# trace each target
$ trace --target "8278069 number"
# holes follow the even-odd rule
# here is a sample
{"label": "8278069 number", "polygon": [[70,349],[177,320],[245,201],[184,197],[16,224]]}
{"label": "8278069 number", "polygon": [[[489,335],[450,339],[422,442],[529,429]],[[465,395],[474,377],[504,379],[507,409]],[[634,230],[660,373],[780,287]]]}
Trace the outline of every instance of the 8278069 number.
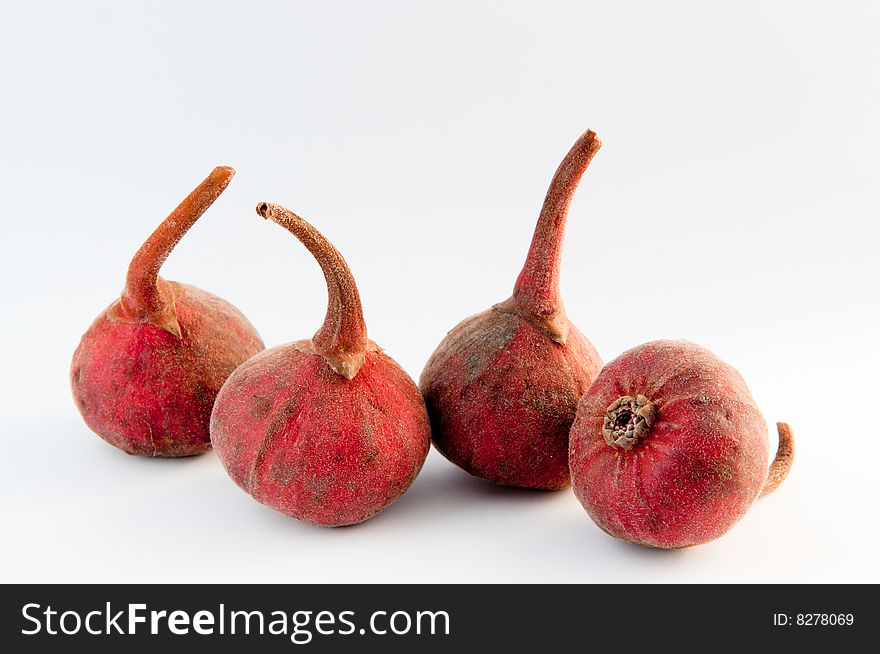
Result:
{"label": "8278069 number", "polygon": [[796,615],[795,623],[799,626],[850,626],[854,623],[854,618],[853,614],[836,614],[814,613],[809,613]]}
{"label": "8278069 number", "polygon": [[852,626],[854,623],[854,615],[851,613],[830,614],[826,613],[798,613],[793,616],[782,613],[778,613],[773,615],[773,624],[776,626],[788,626],[792,625],[801,626]]}

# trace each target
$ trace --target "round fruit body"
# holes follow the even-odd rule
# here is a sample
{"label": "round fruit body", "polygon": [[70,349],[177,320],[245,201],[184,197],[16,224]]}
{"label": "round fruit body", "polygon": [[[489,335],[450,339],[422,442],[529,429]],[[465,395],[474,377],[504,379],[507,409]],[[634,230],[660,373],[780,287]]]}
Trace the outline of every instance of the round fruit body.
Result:
{"label": "round fruit body", "polygon": [[87,330],[73,356],[70,375],[74,399],[87,425],[107,442],[130,454],[166,457],[195,455],[210,449],[209,420],[214,399],[229,375],[236,367],[263,348],[262,340],[250,322],[231,304],[199,288],[175,282],[165,282],[174,294],[174,304],[181,333],[180,337],[146,322],[119,322],[108,316],[109,310],[102,313]]}
{"label": "round fruit body", "polygon": [[574,492],[598,526],[611,535],[633,543],[661,548],[679,548],[705,543],[725,534],[748,510],[761,492],[768,475],[769,440],[766,424],[740,374],[705,348],[685,341],[656,341],[633,348],[606,365],[580,401],[570,438],[570,464]]}
{"label": "round fruit body", "polygon": [[421,375],[420,386],[428,409],[435,447],[448,459],[472,474],[499,484],[539,489],[559,489],[569,486],[568,435],[580,398],[603,365],[591,343],[569,322],[566,344],[555,342],[540,328],[519,316],[496,307],[465,320],[451,331],[436,349]]}
{"label": "round fruit body", "polygon": [[245,363],[231,375],[218,396],[211,419],[212,444],[231,478],[256,500],[280,512],[309,523],[325,526],[341,526],[362,522],[381,511],[406,491],[421,469],[430,446],[430,428],[424,404],[416,386],[396,362],[373,346],[366,351],[363,365],[350,381],[333,370],[323,357],[313,352],[309,341],[300,341],[265,350]]}

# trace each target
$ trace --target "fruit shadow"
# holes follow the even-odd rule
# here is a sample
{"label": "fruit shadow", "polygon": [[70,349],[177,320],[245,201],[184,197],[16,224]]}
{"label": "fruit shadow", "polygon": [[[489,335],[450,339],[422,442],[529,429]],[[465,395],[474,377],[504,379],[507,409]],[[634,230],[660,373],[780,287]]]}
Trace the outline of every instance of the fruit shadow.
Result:
{"label": "fruit shadow", "polygon": [[[641,572],[655,561],[674,562],[689,554],[684,550],[661,550],[633,545],[608,536],[595,526],[568,490],[542,491],[502,486],[471,476],[433,452],[421,473],[407,492],[383,512],[359,524],[336,528],[322,528],[300,522],[255,502],[230,481],[213,451],[194,457],[167,459],[129,456],[96,442],[95,456],[100,467],[118,471],[110,474],[111,484],[134,481],[136,501],[151,505],[158,500],[170,502],[177,497],[188,497],[188,506],[164,516],[163,520],[169,529],[184,534],[206,529],[217,538],[224,537],[246,549],[254,529],[281,542],[297,541],[346,551],[353,536],[358,541],[365,537],[371,542],[375,535],[393,533],[399,536],[409,533],[416,539],[424,538],[427,533],[442,533],[465,526],[486,528],[485,537],[491,538],[493,516],[498,515],[502,529],[510,529],[512,519],[526,510],[530,521],[541,527],[540,542],[553,541],[556,552],[554,560],[565,565],[574,576],[599,581],[605,580],[605,572],[597,561],[630,559]],[[513,546],[522,550],[516,556],[527,556],[539,546],[530,528],[524,528],[522,539]],[[140,533],[148,542],[151,537],[148,530],[133,521],[128,533]],[[572,510],[559,512],[559,502],[572,502]],[[236,535],[228,533],[230,525],[236,525]],[[155,485],[157,475],[161,480],[161,491]],[[551,578],[555,573],[555,566],[546,571]]]}
{"label": "fruit shadow", "polygon": [[551,491],[530,489],[499,485],[473,476],[447,461],[432,450],[426,466],[407,492],[383,512],[368,522],[378,522],[382,520],[406,522],[430,521],[433,525],[438,520],[456,520],[464,514],[483,514],[486,509],[503,510],[508,507],[546,503],[558,499],[560,491]]}
{"label": "fruit shadow", "polygon": [[576,519],[560,521],[553,528],[551,538],[556,545],[560,557],[569,560],[574,569],[592,567],[591,564],[597,557],[603,560],[610,559],[627,559],[634,562],[649,565],[656,561],[664,561],[668,564],[682,560],[695,548],[671,549],[664,549],[633,544],[607,534],[594,523],[585,512]]}
{"label": "fruit shadow", "polygon": [[[204,475],[198,480],[191,480],[190,499],[201,503],[206,510],[215,514],[214,518],[222,520],[228,517],[228,511],[214,508],[217,502],[232,502],[236,513],[241,510],[243,519],[250,520],[278,533],[299,534],[306,538],[335,540],[339,535],[358,533],[364,536],[374,530],[408,530],[428,526],[433,529],[462,520],[483,520],[487,511],[520,509],[523,504],[532,505],[552,500],[559,493],[501,486],[476,478],[461,470],[438,455],[431,453],[437,459],[429,461],[406,493],[377,515],[360,523],[334,528],[319,527],[298,521],[257,503],[242,492],[225,474]],[[211,466],[221,466],[215,454],[210,452],[202,456],[213,460]]]}
{"label": "fruit shadow", "polygon": [[194,469],[205,468],[205,457],[213,457],[211,450],[202,454],[184,457],[157,457],[130,455],[102,440],[84,428],[72,430],[64,423],[60,423],[56,432],[62,436],[53,441],[53,447],[42,454],[45,462],[43,468],[47,477],[43,482],[54,488],[72,484],[79,488],[90,488],[105,487],[109,490],[141,484],[147,485],[159,478],[188,478]]}

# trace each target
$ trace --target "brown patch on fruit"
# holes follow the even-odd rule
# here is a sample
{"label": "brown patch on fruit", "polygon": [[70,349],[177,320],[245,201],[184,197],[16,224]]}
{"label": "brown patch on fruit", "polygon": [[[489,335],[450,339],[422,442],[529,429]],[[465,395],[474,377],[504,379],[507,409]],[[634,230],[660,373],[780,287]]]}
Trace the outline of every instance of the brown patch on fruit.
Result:
{"label": "brown patch on fruit", "polygon": [[296,388],[291,396],[285,403],[268,427],[264,438],[254,459],[250,474],[249,474],[246,488],[255,498],[259,499],[256,481],[261,463],[270,442],[278,429],[284,426],[289,419],[293,416],[295,408],[300,396],[303,392],[301,388]]}
{"label": "brown patch on fruit", "polygon": [[272,477],[279,482],[285,484],[289,484],[294,479],[297,472],[296,468],[285,460],[278,457],[273,463],[272,468]]}
{"label": "brown patch on fruit", "polygon": [[266,417],[272,409],[272,402],[267,398],[262,396],[254,395],[252,397],[251,414],[255,419],[260,420]]}
{"label": "brown patch on fruit", "polygon": [[194,399],[198,402],[201,402],[213,396],[202,384],[197,383],[194,390],[193,395]]}

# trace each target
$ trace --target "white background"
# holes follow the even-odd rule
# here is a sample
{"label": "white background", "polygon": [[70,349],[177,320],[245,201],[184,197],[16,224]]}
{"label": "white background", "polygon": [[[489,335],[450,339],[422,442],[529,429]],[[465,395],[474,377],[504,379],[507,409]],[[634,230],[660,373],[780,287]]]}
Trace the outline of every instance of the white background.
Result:
{"label": "white background", "polygon": [[[15,581],[457,581],[795,581],[880,581],[877,474],[880,421],[877,287],[880,5],[871,2],[455,3],[212,3],[21,3],[5,5],[0,18],[0,278],[2,282],[0,581]],[[789,480],[719,541],[687,551],[662,552],[625,545],[595,528],[572,494],[508,490],[471,478],[432,451],[421,475],[403,498],[366,524],[334,530],[306,526],[255,503],[229,480],[213,453],[184,461],[127,457],[88,432],[69,395],[67,365],[81,333],[121,289],[128,261],[151,229],[218,163],[237,167],[236,179],[168,260],[162,275],[204,287],[239,306],[271,345],[311,336],[325,314],[325,289],[319,268],[292,236],[254,215],[259,199],[283,203],[316,224],[344,253],[359,282],[370,334],[416,378],[433,348],[457,321],[507,297],[522,263],[549,179],[573,140],[589,126],[605,140],[572,205],[563,267],[563,291],[569,315],[607,359],[655,337],[687,338],[707,346],[742,371],[767,419],[791,422],[798,438],[797,462]]]}

